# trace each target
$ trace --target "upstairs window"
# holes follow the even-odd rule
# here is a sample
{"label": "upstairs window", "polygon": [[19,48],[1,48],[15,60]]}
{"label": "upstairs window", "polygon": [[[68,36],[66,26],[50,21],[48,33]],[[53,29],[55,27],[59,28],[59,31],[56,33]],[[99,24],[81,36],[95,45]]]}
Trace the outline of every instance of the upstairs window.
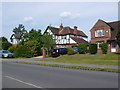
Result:
{"label": "upstairs window", "polygon": [[66,38],[65,34],[63,37],[62,35],[62,39],[66,39]]}
{"label": "upstairs window", "polygon": [[104,36],[104,30],[99,30],[95,31],[95,37],[100,37]]}
{"label": "upstairs window", "polygon": [[74,35],[70,35],[70,37],[74,37]]}

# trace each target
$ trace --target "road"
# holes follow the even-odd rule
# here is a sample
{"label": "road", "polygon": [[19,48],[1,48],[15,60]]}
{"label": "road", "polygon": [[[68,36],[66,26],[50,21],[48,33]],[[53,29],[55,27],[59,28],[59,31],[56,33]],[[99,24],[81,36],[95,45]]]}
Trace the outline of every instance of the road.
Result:
{"label": "road", "polygon": [[108,72],[94,71],[80,70],[70,69],[54,67],[43,66],[37,65],[23,64],[11,62],[3,61],[2,64],[2,87],[5,88],[118,88],[118,74],[116,73]]}

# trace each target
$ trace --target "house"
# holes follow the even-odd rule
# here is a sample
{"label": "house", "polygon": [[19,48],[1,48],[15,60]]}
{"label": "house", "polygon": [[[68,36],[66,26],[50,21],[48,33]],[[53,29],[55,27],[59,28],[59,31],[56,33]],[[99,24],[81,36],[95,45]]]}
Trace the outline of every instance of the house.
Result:
{"label": "house", "polygon": [[48,25],[44,33],[44,34],[48,34],[52,35],[54,40],[55,40],[56,44],[56,46],[54,47],[59,48],[71,47],[72,45],[76,45],[80,43],[83,43],[88,44],[87,38],[89,37],[83,32],[84,31],[78,30],[76,26],[74,26],[74,29],[67,26],[68,27],[63,27],[62,23],[59,27],[60,28],[49,26]]}
{"label": "house", "polygon": [[10,38],[11,41],[13,45],[15,45],[19,43],[22,39],[22,35],[19,33],[17,34],[12,34]]}
{"label": "house", "polygon": [[98,47],[98,52],[101,52],[101,45],[103,42],[108,43],[108,52],[118,52],[120,50],[116,42],[116,37],[118,30],[120,27],[120,21],[110,22],[106,22],[102,20],[99,19],[96,23],[92,28],[90,31],[91,33],[91,43],[97,43]]}

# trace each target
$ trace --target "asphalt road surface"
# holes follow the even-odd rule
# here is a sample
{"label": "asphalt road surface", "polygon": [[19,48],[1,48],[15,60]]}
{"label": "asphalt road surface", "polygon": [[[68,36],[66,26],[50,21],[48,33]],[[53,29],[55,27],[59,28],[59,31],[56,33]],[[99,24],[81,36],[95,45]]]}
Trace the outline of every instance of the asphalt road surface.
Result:
{"label": "asphalt road surface", "polygon": [[36,65],[24,64],[10,62],[4,61],[6,62],[2,62],[2,87],[5,88],[118,88],[118,75],[119,74],[110,72],[92,71],[82,70],[68,69],[64,68],[52,67]]}

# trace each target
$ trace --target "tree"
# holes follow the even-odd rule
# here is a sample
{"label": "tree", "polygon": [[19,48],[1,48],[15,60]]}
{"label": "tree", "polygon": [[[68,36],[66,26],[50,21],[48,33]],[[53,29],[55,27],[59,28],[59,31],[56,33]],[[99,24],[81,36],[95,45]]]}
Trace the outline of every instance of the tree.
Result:
{"label": "tree", "polygon": [[13,31],[15,34],[21,34],[21,35],[27,32],[25,29],[24,25],[23,24],[19,24],[19,26],[14,28]]}
{"label": "tree", "polygon": [[42,39],[43,47],[43,48],[47,48],[47,54],[49,55],[50,50],[52,49],[55,44],[55,41],[52,37],[52,35],[43,35],[41,39]]}
{"label": "tree", "polygon": [[120,47],[120,29],[118,29],[117,37],[116,35],[117,40],[116,40],[119,47]]}
{"label": "tree", "polygon": [[0,37],[0,49],[6,50],[11,46],[13,45],[8,41],[6,37]]}
{"label": "tree", "polygon": [[19,43],[24,44],[24,42],[36,40],[35,41],[41,42],[41,39],[40,39],[42,35],[41,32],[40,28],[39,30],[31,29],[29,32],[24,34],[21,42]]}

